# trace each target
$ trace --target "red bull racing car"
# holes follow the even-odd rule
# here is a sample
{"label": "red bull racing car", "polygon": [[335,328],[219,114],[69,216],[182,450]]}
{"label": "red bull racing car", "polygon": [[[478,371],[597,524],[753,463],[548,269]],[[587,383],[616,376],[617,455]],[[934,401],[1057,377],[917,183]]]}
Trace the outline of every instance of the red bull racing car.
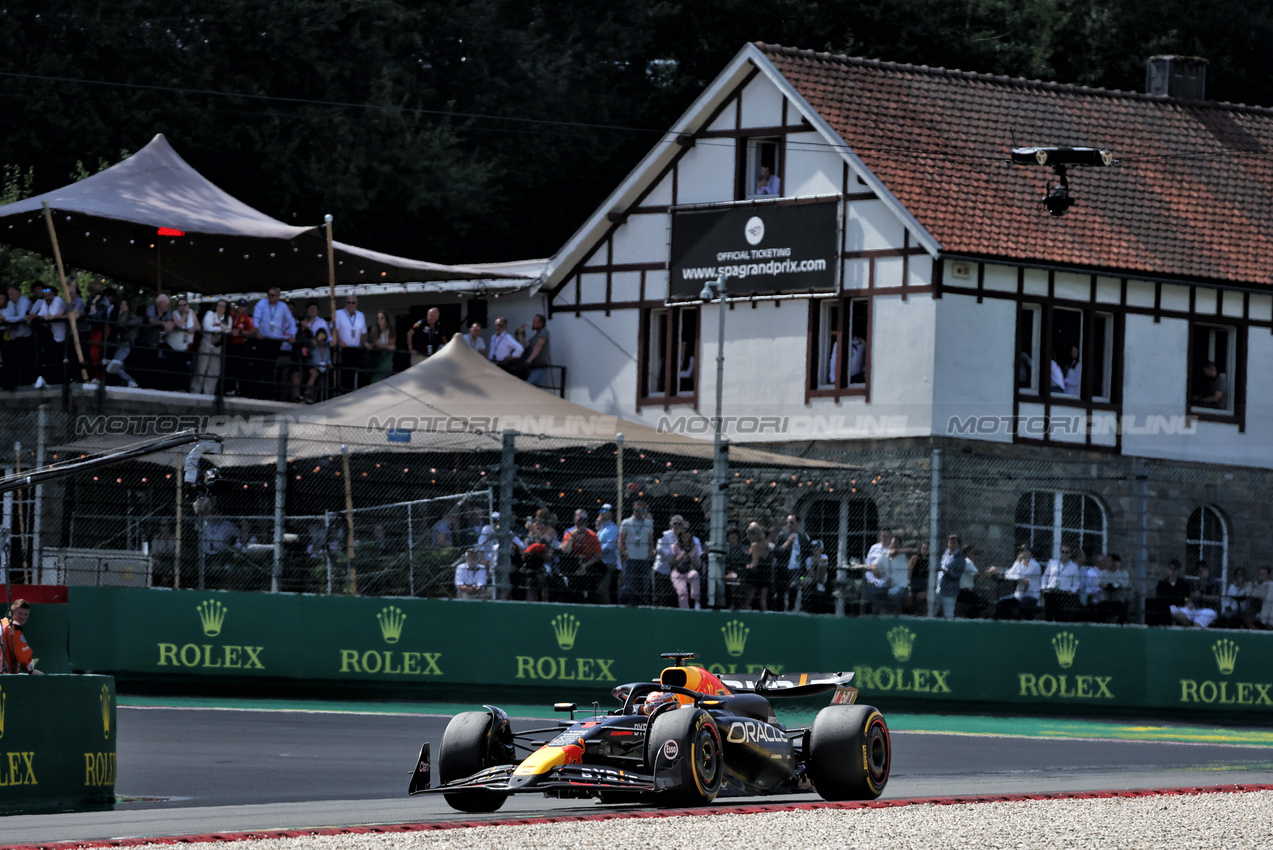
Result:
{"label": "red bull racing car", "polygon": [[[674,665],[664,669],[657,681],[623,684],[612,691],[622,708],[575,720],[576,705],[559,702],[557,709],[571,712],[571,720],[515,733],[507,713],[495,706],[454,716],[445,730],[436,756],[440,785],[431,788],[430,743],[424,743],[407,793],[441,793],[453,808],[467,812],[490,812],[499,809],[510,794],[532,792],[563,798],[596,797],[607,803],[636,802],[670,806],[703,805],[719,797],[815,792],[829,801],[873,799],[882,794],[890,772],[891,746],[886,720],[874,707],[854,704],[858,691],[849,685],[852,673],[761,674],[754,680],[721,679],[704,668],[686,665],[695,653],[666,653]],[[820,710],[809,728],[788,729],[776,720],[770,699],[805,696],[833,691],[832,704]]]}

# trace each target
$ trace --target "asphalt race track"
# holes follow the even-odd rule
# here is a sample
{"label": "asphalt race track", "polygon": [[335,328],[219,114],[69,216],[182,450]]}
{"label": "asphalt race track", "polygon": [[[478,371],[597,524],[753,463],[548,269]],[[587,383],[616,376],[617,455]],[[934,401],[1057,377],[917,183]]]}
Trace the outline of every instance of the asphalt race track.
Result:
{"label": "asphalt race track", "polygon": [[[117,793],[123,801],[111,812],[11,816],[0,820],[0,845],[292,828],[476,819],[450,810],[439,796],[407,798],[404,790],[422,740],[439,741],[448,718],[434,715],[120,707]],[[1012,794],[1256,784],[1273,782],[1273,747],[1237,736],[1233,744],[1070,738],[1018,737],[893,730],[893,770],[884,798]],[[537,794],[514,797],[492,819],[603,811],[595,801],[548,800]],[[758,798],[768,802],[817,801],[816,795]],[[921,727],[967,728],[957,717],[947,723],[924,723]],[[515,721],[516,729],[544,721]]]}

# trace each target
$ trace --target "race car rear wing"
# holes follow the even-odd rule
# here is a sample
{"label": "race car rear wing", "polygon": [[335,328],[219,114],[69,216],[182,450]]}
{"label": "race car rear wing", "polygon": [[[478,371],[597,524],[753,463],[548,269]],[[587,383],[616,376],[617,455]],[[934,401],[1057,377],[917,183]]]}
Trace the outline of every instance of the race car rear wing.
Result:
{"label": "race car rear wing", "polygon": [[775,674],[766,667],[756,679],[732,679],[722,677],[721,682],[735,693],[757,693],[769,698],[778,697],[805,697],[834,690],[833,704],[852,704],[858,691],[848,684],[854,676],[853,672]]}

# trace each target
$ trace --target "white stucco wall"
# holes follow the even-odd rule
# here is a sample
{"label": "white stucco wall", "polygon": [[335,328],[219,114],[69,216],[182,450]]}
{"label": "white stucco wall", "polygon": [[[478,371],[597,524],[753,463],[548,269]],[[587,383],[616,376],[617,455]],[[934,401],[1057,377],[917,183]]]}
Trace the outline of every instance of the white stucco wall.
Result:
{"label": "white stucco wall", "polygon": [[[1011,442],[1015,364],[1015,336],[1016,304],[1002,299],[985,299],[978,305],[973,297],[947,294],[936,301],[935,316],[933,434],[961,437],[961,423],[967,423],[970,417],[978,417],[978,438],[996,442]],[[987,425],[997,417],[1003,426],[992,429]]]}

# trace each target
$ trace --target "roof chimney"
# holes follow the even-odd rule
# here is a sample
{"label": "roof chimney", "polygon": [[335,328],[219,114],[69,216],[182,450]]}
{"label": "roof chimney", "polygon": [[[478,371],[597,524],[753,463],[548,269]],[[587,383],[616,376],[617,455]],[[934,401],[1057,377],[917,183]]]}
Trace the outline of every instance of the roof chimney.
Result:
{"label": "roof chimney", "polygon": [[1152,95],[1164,95],[1174,98],[1188,100],[1205,100],[1205,70],[1207,62],[1205,58],[1173,55],[1159,55],[1150,57],[1147,61],[1146,76],[1146,92]]}

